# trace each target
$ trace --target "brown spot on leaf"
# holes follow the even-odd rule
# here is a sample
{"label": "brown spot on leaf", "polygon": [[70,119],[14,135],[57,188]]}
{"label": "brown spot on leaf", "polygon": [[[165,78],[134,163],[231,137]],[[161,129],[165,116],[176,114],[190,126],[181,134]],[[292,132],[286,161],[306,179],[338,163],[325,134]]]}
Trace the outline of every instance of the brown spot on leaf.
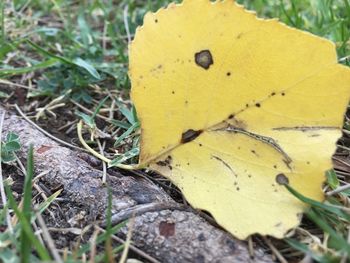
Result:
{"label": "brown spot on leaf", "polygon": [[172,167],[171,164],[170,166],[172,159],[172,158],[169,154],[165,160],[161,160],[155,163],[160,166],[168,166],[170,169],[171,171]]}
{"label": "brown spot on leaf", "polygon": [[181,143],[187,143],[192,141],[198,137],[202,132],[202,130],[198,130],[196,131],[192,129],[190,129],[188,130],[182,134]]}
{"label": "brown spot on leaf", "polygon": [[277,175],[276,178],[276,182],[281,185],[285,185],[289,184],[289,180],[287,176],[285,174],[281,173]]}
{"label": "brown spot on leaf", "polygon": [[167,163],[164,161],[159,161],[155,163],[158,165],[161,166],[167,166]]}
{"label": "brown spot on leaf", "polygon": [[159,232],[161,236],[168,237],[175,235],[175,223],[171,223],[163,221],[164,222],[160,222],[159,227]]}
{"label": "brown spot on leaf", "polygon": [[212,55],[210,51],[208,50],[203,50],[195,54],[195,63],[199,66],[207,70],[208,70],[210,66],[214,63]]}
{"label": "brown spot on leaf", "polygon": [[281,227],[282,226],[282,222],[280,222],[276,224],[275,227]]}

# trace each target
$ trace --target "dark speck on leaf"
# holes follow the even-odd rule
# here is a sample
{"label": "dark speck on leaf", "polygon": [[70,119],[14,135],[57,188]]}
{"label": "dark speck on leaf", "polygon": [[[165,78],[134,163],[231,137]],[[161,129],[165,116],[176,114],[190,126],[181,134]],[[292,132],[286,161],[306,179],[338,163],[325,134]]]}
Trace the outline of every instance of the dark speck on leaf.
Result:
{"label": "dark speck on leaf", "polygon": [[196,131],[192,129],[190,129],[188,130],[182,134],[181,143],[187,143],[192,141],[198,137],[202,132],[202,130],[198,130]]}
{"label": "dark speck on leaf", "polygon": [[155,19],[155,23],[158,23],[158,19]]}
{"label": "dark speck on leaf", "polygon": [[280,94],[283,96],[285,96],[285,93],[283,92]]}
{"label": "dark speck on leaf", "polygon": [[255,107],[261,107],[261,104],[259,103],[254,104],[257,106]]}
{"label": "dark speck on leaf", "polygon": [[275,96],[276,94],[277,93],[273,92],[272,91],[271,96]]}
{"label": "dark speck on leaf", "polygon": [[231,76],[231,72],[227,72],[226,74],[227,76]]}
{"label": "dark speck on leaf", "polygon": [[203,50],[195,54],[195,63],[199,66],[207,70],[208,70],[211,65],[214,64],[213,58],[211,52],[208,50]]}
{"label": "dark speck on leaf", "polygon": [[175,91],[172,91],[172,94],[175,94]]}
{"label": "dark speck on leaf", "polygon": [[232,114],[228,116],[228,119],[233,119],[234,117],[234,115]]}
{"label": "dark speck on leaf", "polygon": [[160,161],[156,162],[157,165],[162,166],[166,166],[167,164],[167,162],[163,161]]}

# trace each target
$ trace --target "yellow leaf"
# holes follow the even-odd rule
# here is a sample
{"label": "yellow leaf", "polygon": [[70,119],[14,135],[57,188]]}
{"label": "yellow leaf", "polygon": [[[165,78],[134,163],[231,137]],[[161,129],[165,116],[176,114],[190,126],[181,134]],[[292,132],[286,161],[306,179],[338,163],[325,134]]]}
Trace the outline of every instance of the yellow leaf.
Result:
{"label": "yellow leaf", "polygon": [[275,20],[257,19],[254,13],[246,11],[232,1],[187,0],[177,5],[173,4],[155,13],[148,13],[145,17],[143,26],[138,29],[134,40],[130,47],[130,75],[132,83],[132,98],[136,106],[142,129],[140,162],[168,178],[179,187],[193,207],[209,211],[221,225],[237,237],[243,239],[254,233],[266,234],[281,238],[289,230],[298,225],[305,206],[285,190],[283,184],[287,183],[306,196],[318,200],[324,199],[321,189],[325,171],[331,167],[331,157],[336,147],[336,141],[340,137],[344,111],[348,102],[350,90],[350,69],[338,64],[334,43],[311,34],[291,28]]}

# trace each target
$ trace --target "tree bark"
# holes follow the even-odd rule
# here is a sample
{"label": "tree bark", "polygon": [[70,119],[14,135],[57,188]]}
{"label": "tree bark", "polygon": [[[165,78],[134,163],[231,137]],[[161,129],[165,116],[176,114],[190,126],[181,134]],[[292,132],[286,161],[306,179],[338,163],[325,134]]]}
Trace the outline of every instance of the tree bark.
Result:
{"label": "tree bark", "polygon": [[[264,253],[262,249],[255,249],[255,257],[251,259],[246,242],[239,241],[226,232],[210,224],[191,208],[177,203],[162,189],[147,179],[136,176],[124,176],[115,169],[108,169],[108,184],[112,191],[112,217],[114,224],[129,218],[135,215],[132,238],[134,245],[161,262],[273,262],[270,256]],[[3,127],[4,131],[3,139],[9,131],[19,135],[22,147],[18,154],[20,159],[25,160],[30,143],[34,146],[35,174],[43,174],[39,182],[52,191],[63,188],[61,196],[66,201],[61,204],[65,211],[75,207],[84,212],[83,220],[86,224],[103,221],[105,219],[108,195],[107,187],[102,184],[101,178],[102,172],[86,162],[86,154],[64,147],[47,137],[22,118],[7,111]],[[124,226],[121,235],[125,235],[128,230]],[[7,109],[0,107],[0,115]]]}

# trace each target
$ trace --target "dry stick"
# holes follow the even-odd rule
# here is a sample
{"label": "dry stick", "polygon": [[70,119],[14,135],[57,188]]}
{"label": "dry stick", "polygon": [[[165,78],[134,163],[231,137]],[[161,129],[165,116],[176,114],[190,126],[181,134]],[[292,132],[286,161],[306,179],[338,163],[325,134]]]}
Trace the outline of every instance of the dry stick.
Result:
{"label": "dry stick", "polygon": [[44,240],[42,238],[41,233],[42,235],[42,230],[40,229],[39,228],[36,222],[37,221],[35,221],[31,223],[33,228],[35,232],[35,234],[42,245],[44,246]]}
{"label": "dry stick", "polygon": [[248,241],[248,248],[250,256],[253,258],[255,257],[254,248],[253,243],[252,236],[249,236]]}
{"label": "dry stick", "polygon": [[[3,207],[6,207],[7,203],[6,195],[5,193],[4,186],[4,182],[2,172],[2,160],[1,156],[2,148],[2,139],[1,141],[3,129],[3,124],[5,117],[6,112],[5,110],[1,117],[0,122],[0,190],[2,201]],[[8,209],[6,209],[6,219],[9,231],[11,232],[9,233],[13,233],[13,228],[11,222],[11,218]]]}
{"label": "dry stick", "polygon": [[350,167],[350,164],[336,157],[333,157],[332,159],[341,163],[348,167]]}
{"label": "dry stick", "polygon": [[264,237],[263,238],[263,239],[265,242],[269,247],[273,253],[281,263],[288,263],[287,261],[276,248],[268,238]]}
{"label": "dry stick", "polygon": [[23,85],[12,82],[4,79],[0,79],[0,84],[4,84],[21,88],[29,90],[33,90],[33,88]]}
{"label": "dry stick", "polygon": [[[138,248],[131,244],[130,245],[130,250],[131,250],[141,256],[145,259],[146,259],[152,263],[161,263],[161,262],[152,257]],[[122,244],[126,243],[125,242],[124,240],[115,235],[111,235],[112,239],[113,239],[118,242]],[[107,232],[104,229],[98,226],[96,226],[97,228],[103,232]]]}
{"label": "dry stick", "polygon": [[61,131],[73,125],[79,121],[77,120],[73,120],[75,121],[70,121],[66,123],[66,124],[62,126],[57,129],[59,131]]}
{"label": "dry stick", "polygon": [[63,263],[63,261],[58,252],[56,248],[53,240],[50,235],[46,225],[43,218],[39,212],[36,212],[37,219],[40,226],[45,240],[55,261],[55,262],[62,263]]}
{"label": "dry stick", "polygon": [[128,253],[130,245],[131,245],[131,239],[134,225],[135,221],[135,215],[133,215],[133,216],[129,222],[127,237],[125,242],[123,251],[121,257],[119,261],[119,263],[125,263],[127,258]]}
{"label": "dry stick", "polygon": [[[104,184],[106,183],[107,173],[106,162],[102,161],[103,171],[102,179],[102,183]],[[97,143],[100,151],[100,154],[104,156],[104,152],[105,142],[103,143],[104,145],[102,146],[100,141],[101,140],[97,139]]]}
{"label": "dry stick", "polygon": [[[94,112],[88,109],[82,105],[78,103],[71,99],[70,102],[72,103],[78,107],[82,110],[88,113],[93,114],[94,114]],[[111,120],[108,118],[102,115],[98,114],[96,114],[96,117],[98,117],[110,123],[111,123]]]}
{"label": "dry stick", "polygon": [[350,189],[350,184],[346,184],[346,185],[341,186],[325,194],[328,196],[331,196],[339,193],[346,190]]}
{"label": "dry stick", "polygon": [[17,104],[14,105],[17,111],[26,121],[32,125],[37,129],[43,133],[50,138],[59,143],[67,146],[71,148],[86,152],[88,152],[87,150],[73,145],[55,137],[40,127],[35,123],[28,118],[21,110]]}
{"label": "dry stick", "polygon": [[128,5],[126,5],[123,11],[123,17],[125,29],[127,34],[128,42],[130,45],[131,41],[131,37],[129,28],[128,19]]}
{"label": "dry stick", "polygon": [[90,243],[90,263],[94,263],[95,262],[96,250],[96,243],[97,237],[100,231],[100,230],[95,227],[95,230],[92,235]]}

